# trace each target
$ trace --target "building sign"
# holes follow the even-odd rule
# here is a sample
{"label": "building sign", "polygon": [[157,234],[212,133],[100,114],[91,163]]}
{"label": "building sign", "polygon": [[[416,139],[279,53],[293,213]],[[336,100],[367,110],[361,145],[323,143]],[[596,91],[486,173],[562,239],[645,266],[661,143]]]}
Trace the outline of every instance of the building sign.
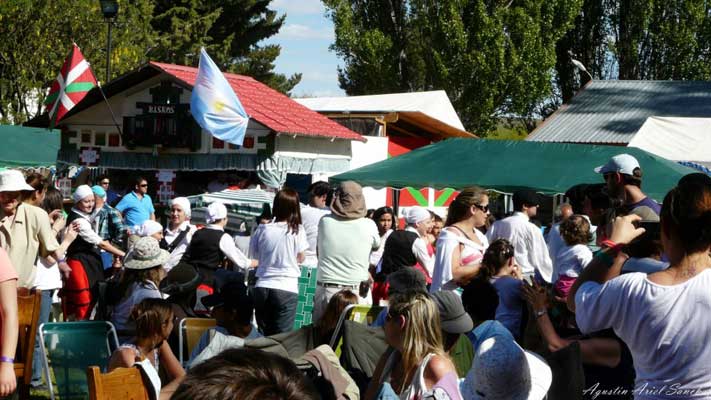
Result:
{"label": "building sign", "polygon": [[174,105],[169,105],[149,104],[144,104],[144,114],[147,107],[147,114],[157,114],[161,115],[166,114],[175,114],[176,110]]}
{"label": "building sign", "polygon": [[72,193],[71,188],[71,179],[67,178],[59,178],[61,179],[57,179],[56,184],[57,189],[61,192],[62,196],[64,199],[71,198]]}

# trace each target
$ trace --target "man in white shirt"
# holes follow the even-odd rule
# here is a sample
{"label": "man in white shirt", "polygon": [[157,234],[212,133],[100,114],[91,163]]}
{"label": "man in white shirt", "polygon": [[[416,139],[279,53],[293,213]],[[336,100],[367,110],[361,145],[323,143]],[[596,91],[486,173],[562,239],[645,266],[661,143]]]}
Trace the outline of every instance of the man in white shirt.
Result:
{"label": "man in white shirt", "polygon": [[489,242],[502,238],[509,240],[514,247],[516,261],[525,276],[531,276],[535,273],[547,282],[551,283],[552,273],[552,264],[543,235],[539,228],[529,220],[536,215],[539,204],[539,197],[533,190],[520,190],[513,193],[514,215],[495,222],[487,232]]}
{"label": "man in white shirt", "polygon": [[319,222],[324,215],[328,215],[331,211],[327,204],[327,198],[331,188],[327,182],[320,181],[312,183],[309,189],[309,204],[305,206],[301,207],[302,224],[305,230],[309,247],[305,252],[305,259],[303,266],[316,267],[318,263],[316,248],[317,248],[318,230]]}

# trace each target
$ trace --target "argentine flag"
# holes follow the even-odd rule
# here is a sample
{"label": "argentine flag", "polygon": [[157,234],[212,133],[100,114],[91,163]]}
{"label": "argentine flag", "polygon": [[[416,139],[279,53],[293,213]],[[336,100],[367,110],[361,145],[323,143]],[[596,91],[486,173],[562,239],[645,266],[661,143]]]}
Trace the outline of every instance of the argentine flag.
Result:
{"label": "argentine flag", "polygon": [[225,77],[206,52],[204,48],[201,48],[198,73],[191,96],[191,112],[193,117],[200,126],[219,139],[232,144],[242,146],[249,119],[241,103]]}

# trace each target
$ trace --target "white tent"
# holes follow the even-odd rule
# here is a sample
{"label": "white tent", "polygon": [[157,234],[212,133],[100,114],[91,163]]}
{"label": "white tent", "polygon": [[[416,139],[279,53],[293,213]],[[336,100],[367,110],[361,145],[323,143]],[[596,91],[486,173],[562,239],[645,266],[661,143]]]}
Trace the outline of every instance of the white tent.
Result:
{"label": "white tent", "polygon": [[460,130],[466,131],[460,120],[445,91],[435,91],[358,96],[340,97],[302,98],[293,99],[313,111],[322,112],[350,112],[357,113],[380,112],[421,112],[428,116]]}
{"label": "white tent", "polygon": [[667,159],[675,161],[687,161],[699,164],[707,167],[711,167],[711,118],[649,117],[627,146],[639,148]]}

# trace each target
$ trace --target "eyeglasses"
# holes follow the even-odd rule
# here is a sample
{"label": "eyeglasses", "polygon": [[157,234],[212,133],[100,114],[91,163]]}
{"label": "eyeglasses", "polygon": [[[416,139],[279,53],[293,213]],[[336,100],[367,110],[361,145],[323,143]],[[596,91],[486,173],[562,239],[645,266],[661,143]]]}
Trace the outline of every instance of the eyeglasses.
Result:
{"label": "eyeglasses", "polygon": [[483,205],[475,204],[473,205],[482,211],[482,212],[487,213],[489,212],[489,205]]}

